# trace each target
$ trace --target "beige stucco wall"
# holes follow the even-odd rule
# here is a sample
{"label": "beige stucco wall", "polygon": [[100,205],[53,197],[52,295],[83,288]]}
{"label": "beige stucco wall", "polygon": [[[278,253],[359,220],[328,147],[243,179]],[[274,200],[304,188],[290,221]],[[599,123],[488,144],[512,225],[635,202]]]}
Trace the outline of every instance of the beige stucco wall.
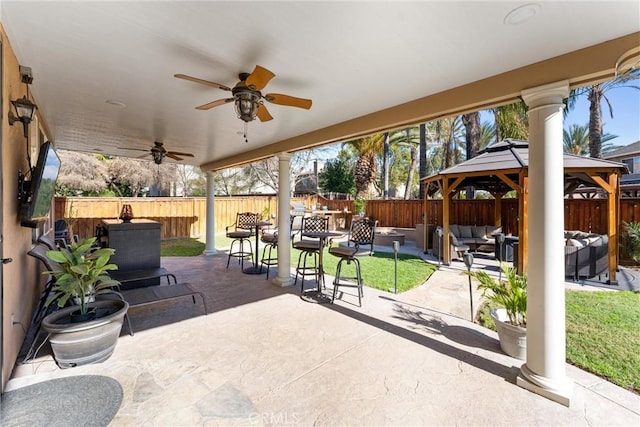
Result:
{"label": "beige stucco wall", "polygon": [[[44,279],[40,273],[41,268],[35,259],[27,255],[35,235],[32,229],[21,227],[18,219],[19,203],[17,196],[17,182],[18,170],[28,171],[26,156],[27,142],[23,135],[23,127],[19,121],[10,127],[7,118],[8,112],[12,107],[10,101],[26,95],[26,86],[20,80],[19,65],[3,27],[0,24],[0,36],[2,40],[2,195],[2,216],[3,256],[12,258],[13,262],[2,266],[2,284],[3,288],[2,299],[3,308],[2,339],[2,389],[10,377],[17,356],[25,336],[31,317],[44,285]],[[37,124],[32,123],[30,138],[37,138]],[[31,161],[34,166],[37,159],[32,157]],[[33,73],[37,78],[37,69]],[[37,103],[32,97],[32,102]]]}

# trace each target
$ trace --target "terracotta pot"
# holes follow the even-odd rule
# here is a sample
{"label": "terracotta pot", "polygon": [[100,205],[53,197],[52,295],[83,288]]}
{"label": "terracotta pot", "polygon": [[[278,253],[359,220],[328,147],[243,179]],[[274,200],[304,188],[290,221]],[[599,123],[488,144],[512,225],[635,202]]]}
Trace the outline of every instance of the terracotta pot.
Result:
{"label": "terracotta pot", "polygon": [[96,309],[96,319],[83,322],[73,322],[70,315],[78,310],[77,306],[63,308],[43,318],[42,326],[50,335],[49,339],[56,362],[60,368],[68,368],[88,364],[101,362],[109,358],[113,352],[119,336],[125,315],[128,309],[128,303],[120,300],[104,300],[91,303],[88,306]]}
{"label": "terracotta pot", "polygon": [[508,317],[505,309],[501,308],[499,309],[491,310],[490,314],[495,323],[499,339],[501,349],[509,356],[522,360],[526,360],[526,328],[515,326],[508,322]]}

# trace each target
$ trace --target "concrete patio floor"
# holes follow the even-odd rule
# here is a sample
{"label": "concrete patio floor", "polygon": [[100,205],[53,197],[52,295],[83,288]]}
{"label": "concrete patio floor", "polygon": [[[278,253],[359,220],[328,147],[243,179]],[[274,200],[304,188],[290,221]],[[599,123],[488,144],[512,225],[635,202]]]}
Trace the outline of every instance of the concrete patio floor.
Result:
{"label": "concrete patio floor", "polygon": [[[545,425],[640,425],[640,396],[567,364],[567,374],[574,383],[573,400],[568,408],[514,385],[522,362],[502,354],[495,333],[470,322],[468,278],[459,272],[465,267],[460,261],[439,270],[423,285],[400,296],[366,288],[362,308],[357,307],[357,297],[346,295],[334,305],[310,304],[299,299],[300,286],[280,288],[265,280],[265,275],[244,275],[234,262],[226,269],[226,253],[210,257],[162,258],[162,266],[175,273],[180,282],[189,282],[204,294],[210,314],[203,316],[201,304],[193,304],[190,298],[130,311],[135,336],[122,335],[112,357],[103,363],[60,370],[45,352],[29,364],[17,365],[6,391],[45,380],[75,375],[97,374],[117,379],[124,391],[122,406],[110,425]],[[401,250],[419,252],[409,245]]]}

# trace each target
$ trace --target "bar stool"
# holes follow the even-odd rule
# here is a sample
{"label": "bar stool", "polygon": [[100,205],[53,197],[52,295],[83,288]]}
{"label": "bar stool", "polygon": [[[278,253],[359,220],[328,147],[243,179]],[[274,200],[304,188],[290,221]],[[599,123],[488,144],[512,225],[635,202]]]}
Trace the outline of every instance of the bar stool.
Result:
{"label": "bar stool", "polygon": [[[377,222],[368,218],[357,218],[352,221],[347,242],[347,246],[330,246],[329,253],[334,256],[340,258],[337,265],[335,279],[333,283],[333,289],[332,304],[335,299],[337,293],[338,287],[349,287],[358,289],[358,296],[359,306],[361,306],[361,300],[363,296],[363,284],[360,263],[357,257],[373,255],[373,244]],[[347,260],[347,264],[355,263],[356,277],[345,277],[341,275],[342,262]],[[356,283],[341,281],[345,279],[355,279]],[[364,245],[370,245],[369,250],[360,250]]]}
{"label": "bar stool", "polygon": [[[233,239],[230,246],[227,263],[227,269],[229,266],[230,258],[233,257],[237,258],[243,269],[244,259],[248,258],[253,260],[253,254],[250,240],[253,235],[254,226],[249,225],[249,224],[258,222],[258,213],[245,212],[243,213],[237,213],[235,223],[226,227],[226,237]],[[237,242],[239,248],[234,251],[234,246]],[[245,250],[245,244],[248,244],[249,248]]]}
{"label": "bar stool", "polygon": [[[300,240],[296,242],[292,237],[292,246],[300,251],[296,268],[296,275],[294,281],[294,286],[297,282],[299,274],[302,278],[301,285],[301,292],[304,292],[304,282],[306,276],[313,276],[317,282],[319,273],[318,258],[319,251],[323,249],[320,245],[320,239],[304,237],[304,233],[313,232],[328,231],[329,218],[324,216],[310,216],[302,218],[302,225],[300,231]],[[291,235],[295,238],[295,233]]]}

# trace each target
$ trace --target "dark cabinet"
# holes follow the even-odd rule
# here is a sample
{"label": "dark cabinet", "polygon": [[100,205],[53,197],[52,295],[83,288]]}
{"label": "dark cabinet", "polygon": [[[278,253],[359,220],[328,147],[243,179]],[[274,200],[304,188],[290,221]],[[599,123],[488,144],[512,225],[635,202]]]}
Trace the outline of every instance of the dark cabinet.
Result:
{"label": "dark cabinet", "polygon": [[157,268],[160,267],[160,253],[161,231],[159,222],[145,219],[133,219],[131,222],[125,223],[119,220],[111,219],[106,219],[102,221],[102,225],[107,231],[107,241],[108,247],[115,249],[115,254],[111,257],[110,262],[118,265],[118,271],[128,271]]}

